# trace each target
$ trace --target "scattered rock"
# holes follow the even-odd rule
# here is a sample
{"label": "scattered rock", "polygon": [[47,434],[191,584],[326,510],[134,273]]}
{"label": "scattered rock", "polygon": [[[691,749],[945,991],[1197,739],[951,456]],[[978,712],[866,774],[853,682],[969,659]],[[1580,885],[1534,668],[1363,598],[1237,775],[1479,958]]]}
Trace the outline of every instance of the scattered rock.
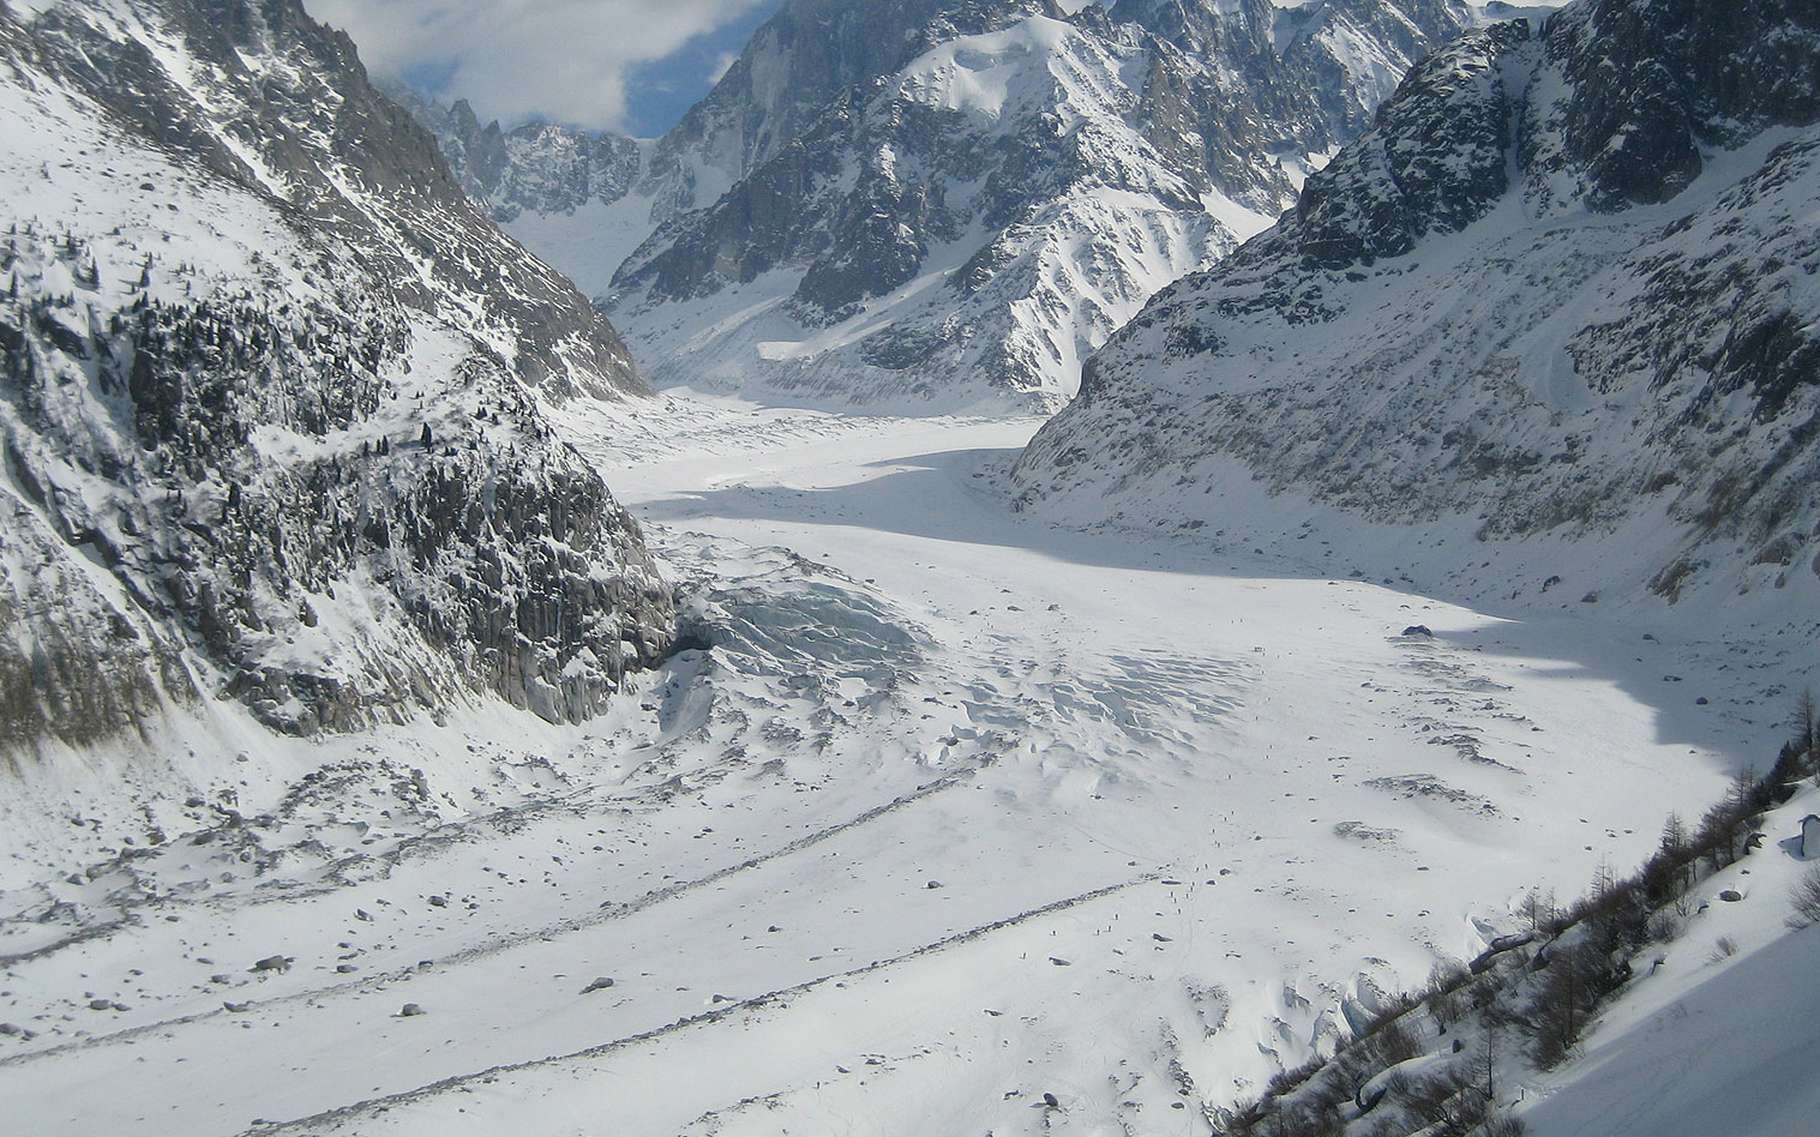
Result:
{"label": "scattered rock", "polygon": [[429,903],[433,906],[442,908],[447,906],[448,900],[446,896],[438,895],[432,895],[429,899]]}
{"label": "scattered rock", "polygon": [[1071,961],[1061,958],[1052,956],[1048,957],[1050,964],[1057,966],[1071,966]]}
{"label": "scattered rock", "polygon": [[584,987],[582,994],[589,994],[601,990],[615,987],[615,980],[610,977],[598,977]]}
{"label": "scattered rock", "polygon": [[244,1013],[250,1010],[252,1005],[250,1002],[242,1002],[224,1001],[223,1006],[225,1010],[231,1013]]}
{"label": "scattered rock", "polygon": [[90,999],[88,1006],[92,1010],[101,1011],[113,1009],[114,1005],[111,1000],[100,998]]}
{"label": "scattered rock", "polygon": [[1742,895],[1734,889],[1724,889],[1718,895],[1718,899],[1724,902],[1738,902],[1743,899]]}
{"label": "scattered rock", "polygon": [[416,1003],[405,1003],[402,1007],[399,1013],[399,1017],[414,1017],[422,1015],[426,1013],[422,1007]]}
{"label": "scattered rock", "polygon": [[258,960],[249,970],[255,972],[263,972],[270,971],[287,972],[294,961],[294,957],[279,955],[273,955]]}

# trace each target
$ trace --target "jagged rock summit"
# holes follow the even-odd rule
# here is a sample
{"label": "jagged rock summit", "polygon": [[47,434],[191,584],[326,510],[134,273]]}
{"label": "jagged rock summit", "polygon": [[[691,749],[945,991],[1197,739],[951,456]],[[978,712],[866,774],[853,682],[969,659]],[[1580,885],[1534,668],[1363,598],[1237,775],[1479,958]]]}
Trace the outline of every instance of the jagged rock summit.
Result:
{"label": "jagged rock summit", "polygon": [[0,735],[15,762],[44,740],[81,744],[146,728],[170,707],[236,699],[271,729],[304,734],[409,718],[487,692],[561,722],[594,714],[627,671],[657,660],[672,638],[671,600],[631,519],[542,413],[542,400],[628,398],[645,390],[618,335],[566,280],[500,233],[464,196],[427,133],[371,87],[348,39],[313,22],[295,0],[141,0],[130,5],[65,0],[0,6],[0,425],[5,461],[0,514]]}
{"label": "jagged rock summit", "polygon": [[1504,22],[1470,34],[1417,66],[1379,111],[1374,128],[1308,181],[1293,212],[1220,265],[1167,289],[1088,363],[1080,397],[1037,436],[1014,470],[1023,504],[1072,521],[1198,527],[1243,544],[1333,537],[1319,565],[1338,576],[1354,566],[1509,599],[1558,587],[1563,603],[1655,595],[1672,602],[1704,587],[1720,597],[1754,593],[1785,616],[1816,592],[1820,405],[1820,252],[1814,206],[1820,195],[1820,12],[1806,3],[1582,0],[1549,17]]}
{"label": "jagged rock summit", "polygon": [[511,230],[602,300],[659,383],[766,393],[768,398],[932,411],[970,406],[1055,408],[1075,389],[1080,362],[1163,285],[1218,258],[1290,205],[1304,175],[1360,130],[1409,64],[1477,19],[1476,9],[1454,0],[1325,0],[1297,6],[1262,0],[1128,0],[1111,9],[1039,0],[790,0],[758,32],[715,89],[660,141],[638,144],[541,126],[491,132],[457,110],[423,109],[447,150],[498,173],[472,183]]}

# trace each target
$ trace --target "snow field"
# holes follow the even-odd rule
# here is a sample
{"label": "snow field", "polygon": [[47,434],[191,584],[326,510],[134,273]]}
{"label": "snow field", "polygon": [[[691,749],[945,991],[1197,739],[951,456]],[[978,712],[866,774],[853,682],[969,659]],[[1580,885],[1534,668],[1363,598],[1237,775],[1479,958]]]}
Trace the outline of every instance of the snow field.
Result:
{"label": "snow field", "polygon": [[[1475,955],[1531,884],[1576,894],[1600,861],[1629,866],[1650,849],[1663,814],[1703,804],[1750,749],[1730,723],[1666,717],[1635,695],[1638,640],[1585,620],[1500,619],[1392,590],[1140,539],[1059,532],[1010,514],[996,485],[1005,458],[1034,423],[870,421],[696,404],[680,411],[677,449],[603,461],[617,490],[634,504],[720,642],[644,678],[605,724],[508,742],[515,719],[480,707],[468,721],[374,740],[428,783],[379,809],[384,776],[357,770],[343,799],[315,803],[308,831],[322,840],[348,825],[345,854],[312,860],[282,823],[257,846],[272,867],[240,884],[195,885],[220,865],[138,862],[152,904],[121,903],[126,924],[10,963],[4,1016],[39,1033],[0,1062],[0,1083],[34,1131],[248,1131],[255,1119],[297,1122],[284,1132],[824,1132],[921,1133],[983,1123],[1000,1132],[1205,1131],[1204,1111],[1254,1090],[1443,959]],[[296,957],[287,972],[244,970],[275,951]],[[1698,646],[1663,640],[1655,648],[1698,661]],[[128,1009],[88,1010],[89,990]]]}

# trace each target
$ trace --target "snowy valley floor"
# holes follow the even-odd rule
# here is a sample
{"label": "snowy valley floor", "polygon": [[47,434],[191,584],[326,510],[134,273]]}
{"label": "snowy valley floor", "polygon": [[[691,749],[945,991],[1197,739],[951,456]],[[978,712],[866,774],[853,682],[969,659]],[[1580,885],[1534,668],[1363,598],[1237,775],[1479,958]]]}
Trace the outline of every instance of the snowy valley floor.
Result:
{"label": "snowy valley floor", "polygon": [[[144,807],[169,838],[108,860],[59,864],[14,805],[0,889],[0,1019],[34,1033],[0,1037],[0,1101],[7,1131],[36,1134],[1022,1134],[1208,1133],[1204,1107],[1230,1102],[1442,958],[1467,959],[1503,929],[1526,888],[1577,895],[1601,862],[1626,870],[1649,852],[1668,811],[1699,812],[1736,767],[1772,758],[1787,707],[1770,651],[1576,612],[1511,620],[1273,560],[1122,534],[1062,532],[1008,511],[1001,474],[1036,422],[870,419],[710,405],[674,397],[648,437],[617,421],[592,455],[641,519],[715,641],[640,679],[609,718],[580,731],[544,728],[502,708],[317,746],[247,740],[243,767],[189,806],[173,773],[131,803],[88,800],[97,831]],[[207,750],[232,730],[173,724],[170,748]],[[238,821],[214,808],[222,786],[237,793]],[[38,780],[46,803],[81,777]]]}

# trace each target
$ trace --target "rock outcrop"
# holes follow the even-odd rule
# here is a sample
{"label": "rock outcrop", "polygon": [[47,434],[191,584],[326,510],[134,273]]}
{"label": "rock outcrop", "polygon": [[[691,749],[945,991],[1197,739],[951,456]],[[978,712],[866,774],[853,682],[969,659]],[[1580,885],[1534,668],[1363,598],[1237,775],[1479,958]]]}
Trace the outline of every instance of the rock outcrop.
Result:
{"label": "rock outcrop", "polygon": [[595,714],[627,671],[655,662],[673,637],[671,602],[632,520],[542,413],[541,399],[634,397],[644,389],[618,336],[566,280],[500,233],[464,196],[429,135],[370,86],[349,41],[313,22],[293,0],[158,0],[126,8],[75,1],[21,14],[0,7],[0,187],[0,432],[6,448],[0,511],[0,730],[13,756],[41,738],[80,744],[147,725],[162,710],[203,697],[233,697],[273,729],[306,734],[413,717],[488,692],[557,722]]}

